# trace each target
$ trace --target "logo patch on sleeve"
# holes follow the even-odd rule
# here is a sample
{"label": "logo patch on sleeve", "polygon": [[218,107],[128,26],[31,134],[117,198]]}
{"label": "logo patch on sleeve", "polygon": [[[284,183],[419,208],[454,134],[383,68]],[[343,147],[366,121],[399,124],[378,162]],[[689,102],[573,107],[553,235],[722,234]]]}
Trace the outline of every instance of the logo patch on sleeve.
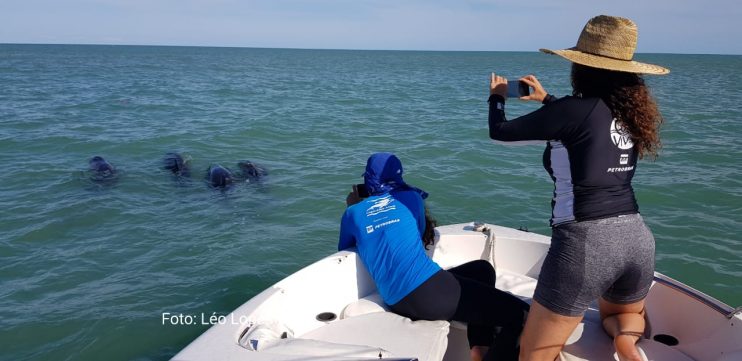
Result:
{"label": "logo patch on sleeve", "polygon": [[619,122],[614,118],[611,124],[610,129],[610,133],[611,139],[614,145],[623,150],[631,149],[634,145],[632,140],[631,135],[623,124]]}

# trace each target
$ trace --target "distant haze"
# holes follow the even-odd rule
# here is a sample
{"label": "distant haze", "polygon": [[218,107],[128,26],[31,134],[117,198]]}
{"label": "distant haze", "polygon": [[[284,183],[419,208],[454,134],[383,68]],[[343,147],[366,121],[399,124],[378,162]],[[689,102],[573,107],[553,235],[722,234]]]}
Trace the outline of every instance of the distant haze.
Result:
{"label": "distant haze", "polygon": [[294,48],[344,49],[534,51],[541,47],[562,48],[573,46],[581,29],[590,17],[601,14],[629,17],[638,24],[640,34],[638,52],[653,53],[687,53],[742,54],[742,31],[737,23],[742,16],[742,6],[736,0],[711,0],[703,1],[669,0],[628,1],[550,0],[512,1],[494,0],[166,0],[3,0],[0,4],[0,43],[102,44],[178,45]]}

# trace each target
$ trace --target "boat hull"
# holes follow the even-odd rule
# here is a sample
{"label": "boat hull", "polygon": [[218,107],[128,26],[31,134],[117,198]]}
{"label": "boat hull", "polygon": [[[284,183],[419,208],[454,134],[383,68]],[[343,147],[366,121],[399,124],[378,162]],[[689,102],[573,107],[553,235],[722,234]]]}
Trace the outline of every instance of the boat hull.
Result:
{"label": "boat hull", "polygon": [[[296,355],[282,354],[281,348],[253,351],[246,337],[260,325],[271,325],[281,337],[302,339],[304,335],[314,335],[349,318],[348,309],[370,308],[372,312],[383,312],[388,309],[380,301],[373,281],[355,252],[348,250],[333,254],[302,269],[277,283],[246,302],[225,318],[227,322],[213,326],[175,356],[173,360],[203,360],[208,359],[231,360],[296,360]],[[742,317],[727,305],[658,272],[647,299],[648,329],[647,338],[639,342],[652,360],[684,360],[719,361],[742,360]],[[472,223],[436,227],[436,243],[428,252],[430,257],[445,269],[473,260],[484,259],[494,263],[498,273],[497,286],[530,302],[540,269],[550,244],[550,237],[494,225],[479,226]],[[593,304],[559,356],[564,360],[614,360],[611,339],[601,330],[597,305]],[[463,360],[469,358],[466,340],[466,326],[454,321],[448,329],[446,338],[447,348],[442,360]],[[303,355],[302,359],[344,359],[319,355]],[[363,341],[363,332],[359,330],[358,338]]]}

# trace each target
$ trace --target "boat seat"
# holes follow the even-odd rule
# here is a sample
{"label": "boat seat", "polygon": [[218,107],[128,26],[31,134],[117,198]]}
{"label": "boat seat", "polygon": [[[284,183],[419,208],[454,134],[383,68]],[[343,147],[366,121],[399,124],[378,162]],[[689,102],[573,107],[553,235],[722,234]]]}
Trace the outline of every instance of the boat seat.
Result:
{"label": "boat seat", "polygon": [[356,358],[375,359],[382,358],[390,358],[394,356],[388,351],[378,347],[359,345],[342,344],[318,340],[298,338],[288,338],[272,343],[260,351],[263,353],[268,353],[276,355],[311,356],[312,360],[324,357],[347,358],[351,357]]}
{"label": "boat seat", "polygon": [[[384,303],[379,293],[374,293],[349,304],[344,308],[341,314],[341,319],[358,316],[359,315],[375,312],[390,312],[389,306]],[[465,322],[455,321],[449,321],[451,328],[465,331],[467,329],[467,325]]]}
{"label": "boat seat", "polygon": [[343,319],[354,317],[365,314],[376,312],[385,312],[390,311],[389,306],[385,304],[382,298],[378,292],[376,292],[348,304],[341,312],[340,318]]}
{"label": "boat seat", "polygon": [[[260,351],[278,354],[283,354],[282,347],[286,347],[286,351],[298,355],[323,355],[314,353],[325,344],[332,346],[337,344],[346,345],[351,350],[356,349],[364,355],[368,353],[369,349],[376,350],[376,358],[381,351],[385,356],[400,357],[414,357],[422,361],[441,361],[445,354],[448,343],[449,322],[443,321],[414,321],[390,312],[373,312],[334,321],[297,337],[305,341],[296,341],[296,339],[284,339],[273,343],[267,348]],[[347,358],[350,354],[344,354]]]}
{"label": "boat seat", "polygon": [[[496,285],[498,289],[505,290],[511,293],[529,303],[530,303],[535,288],[536,280],[530,277],[514,273],[504,269],[499,269]],[[379,293],[375,292],[348,304],[341,313],[341,319],[373,312],[381,312],[390,311],[389,306],[384,303]],[[466,330],[468,325],[464,322],[458,321],[450,321],[450,327],[459,330]]]}
{"label": "boat seat", "polygon": [[[601,324],[587,320],[580,323],[568,340],[559,356],[559,361],[613,361],[618,359],[614,356],[615,351],[612,340],[603,330]],[[647,339],[642,339],[637,345],[644,351],[648,361],[694,361],[692,359],[681,352],[671,347],[655,341]]]}

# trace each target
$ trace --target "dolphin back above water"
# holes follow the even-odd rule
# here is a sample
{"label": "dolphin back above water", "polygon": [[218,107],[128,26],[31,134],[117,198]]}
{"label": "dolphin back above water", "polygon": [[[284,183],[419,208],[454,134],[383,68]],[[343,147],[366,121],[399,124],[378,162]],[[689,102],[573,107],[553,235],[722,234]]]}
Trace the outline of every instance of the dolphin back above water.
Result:
{"label": "dolphin back above water", "polygon": [[238,167],[241,173],[240,176],[246,181],[256,181],[263,177],[263,176],[267,175],[267,171],[263,168],[257,165],[252,162],[247,160],[244,160],[237,163]]}
{"label": "dolphin back above water", "polygon": [[168,152],[165,156],[163,160],[163,169],[169,170],[174,175],[184,177],[190,177],[190,157],[181,155],[181,154],[173,152]]}
{"label": "dolphin back above water", "polygon": [[208,183],[211,187],[218,188],[225,188],[229,186],[234,182],[235,178],[232,172],[226,168],[220,165],[216,164],[209,167],[206,178]]}
{"label": "dolphin back above water", "polygon": [[93,156],[89,161],[90,179],[95,182],[104,182],[116,180],[117,172],[114,166],[110,163],[100,156]]}

